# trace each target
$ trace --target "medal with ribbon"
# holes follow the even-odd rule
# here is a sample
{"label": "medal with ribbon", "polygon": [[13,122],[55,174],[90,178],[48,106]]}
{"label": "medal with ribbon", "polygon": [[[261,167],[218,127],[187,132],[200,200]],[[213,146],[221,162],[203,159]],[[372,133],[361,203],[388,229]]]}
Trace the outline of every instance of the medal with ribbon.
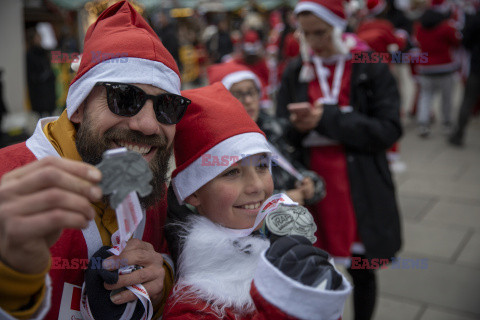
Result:
{"label": "medal with ribbon", "polygon": [[[145,160],[139,153],[125,149],[127,148],[121,148],[106,151],[103,156],[103,161],[96,166],[102,173],[102,180],[100,184],[104,195],[110,195],[110,206],[115,209],[118,226],[118,230],[112,235],[111,240],[113,247],[108,251],[117,256],[121,253],[126,246],[127,241],[132,237],[141,237],[136,232],[138,227],[144,219],[144,212],[141,207],[137,192],[140,196],[144,197],[151,193],[152,189],[150,182],[153,176],[148,164]],[[151,319],[153,315],[153,307],[147,291],[141,283],[135,285],[127,286],[124,290],[129,290],[134,293],[142,304],[145,311],[140,319]],[[85,285],[82,290],[81,312],[85,319],[94,319],[88,303],[88,298],[85,292]],[[131,319],[137,303],[137,301],[127,302],[125,310],[120,320],[127,319]],[[141,266],[131,265],[118,268],[118,274],[121,275],[130,273],[141,268]]]}

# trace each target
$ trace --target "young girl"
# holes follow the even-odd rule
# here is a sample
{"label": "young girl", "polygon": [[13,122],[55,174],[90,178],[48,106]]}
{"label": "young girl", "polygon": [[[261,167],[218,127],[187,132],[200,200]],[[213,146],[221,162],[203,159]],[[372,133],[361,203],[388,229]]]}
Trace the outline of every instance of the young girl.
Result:
{"label": "young girl", "polygon": [[[294,201],[302,205],[313,205],[320,201],[325,195],[325,187],[322,178],[312,171],[306,169],[306,167],[300,163],[300,150],[294,146],[302,140],[303,136],[296,131],[288,120],[275,117],[268,114],[261,109],[261,98],[260,94],[262,90],[261,82],[257,76],[245,66],[238,64],[230,62],[226,63],[211,65],[207,70],[210,83],[221,81],[224,85],[243,105],[248,114],[265,134],[268,142],[277,149],[273,157],[277,158],[281,156],[289,162],[294,168],[290,169],[278,158],[272,166],[272,173],[275,193],[284,192]],[[293,170],[297,171],[301,177],[298,176]]]}
{"label": "young girl", "polygon": [[[172,183],[168,195],[168,221],[166,232],[171,253],[176,261],[178,279],[164,311],[163,319],[337,319],[341,316],[344,302],[351,289],[350,284],[331,265],[326,254],[300,237],[282,237],[270,247],[270,242],[257,231],[262,225],[258,215],[263,203],[271,196],[273,189],[269,160],[270,151],[263,133],[249,116],[239,101],[233,97],[220,82],[210,86],[183,92],[192,102],[182,120],[177,126],[174,148],[177,168],[172,175]],[[325,288],[325,282],[331,283],[332,291]]]}

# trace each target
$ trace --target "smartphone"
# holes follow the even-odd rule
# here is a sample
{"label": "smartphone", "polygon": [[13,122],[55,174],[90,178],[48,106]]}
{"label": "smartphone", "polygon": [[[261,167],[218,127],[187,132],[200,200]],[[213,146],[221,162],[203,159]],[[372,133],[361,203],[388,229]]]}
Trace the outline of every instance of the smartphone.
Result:
{"label": "smartphone", "polygon": [[291,112],[289,113],[295,113],[301,116],[303,115],[307,115],[309,110],[311,109],[311,104],[308,102],[301,102],[297,103],[291,103],[287,105],[287,109]]}

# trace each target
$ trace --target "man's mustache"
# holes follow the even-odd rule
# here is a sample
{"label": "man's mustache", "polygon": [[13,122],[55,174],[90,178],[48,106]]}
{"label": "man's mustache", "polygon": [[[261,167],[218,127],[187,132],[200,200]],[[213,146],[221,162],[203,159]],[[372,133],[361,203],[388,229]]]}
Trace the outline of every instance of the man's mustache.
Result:
{"label": "man's mustache", "polygon": [[136,131],[132,131],[127,129],[111,128],[104,133],[104,138],[107,140],[123,141],[143,145],[148,145],[154,147],[163,148],[167,148],[167,140],[165,136],[157,135],[145,135],[140,132]]}

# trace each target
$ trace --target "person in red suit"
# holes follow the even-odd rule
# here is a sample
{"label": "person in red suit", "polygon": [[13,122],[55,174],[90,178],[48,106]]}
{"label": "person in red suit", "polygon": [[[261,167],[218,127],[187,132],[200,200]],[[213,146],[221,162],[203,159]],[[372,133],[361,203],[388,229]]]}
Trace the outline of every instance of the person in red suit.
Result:
{"label": "person in red suit", "polygon": [[244,33],[241,44],[241,52],[230,60],[238,64],[244,65],[252,71],[260,79],[262,86],[261,104],[263,108],[269,108],[271,104],[269,97],[270,87],[270,70],[264,57],[264,48],[257,31],[250,29]]}
{"label": "person in red suit", "polygon": [[[285,69],[277,98],[277,116],[289,119],[304,138],[298,148],[302,148],[306,156],[304,161],[310,168],[325,179],[326,197],[314,207],[312,213],[318,226],[317,235],[319,240],[315,245],[331,253],[337,263],[350,266],[352,256],[367,262],[372,259],[392,259],[401,247],[400,219],[394,183],[389,168],[386,152],[402,135],[402,127],[400,119],[400,103],[397,85],[386,63],[362,63],[352,58],[363,42],[344,32],[347,22],[342,1],[330,0],[298,1],[294,10],[308,50],[302,52],[302,56],[292,61]],[[349,268],[354,284],[354,299],[355,319],[372,319],[376,301],[376,271],[367,267]],[[372,59],[368,52],[359,52],[365,57]]]}
{"label": "person in red suit", "polygon": [[262,205],[268,206],[285,199],[283,193],[272,199],[273,182],[270,170],[270,151],[265,135],[246,111],[243,106],[226,88],[220,81],[212,85],[182,92],[192,102],[177,129],[174,146],[176,168],[172,174],[172,182],[168,192],[168,217],[165,231],[172,256],[176,262],[178,278],[165,308],[163,320],[216,320],[313,319],[338,320],[342,313],[344,303],[352,288],[346,278],[336,271],[325,252],[313,246],[307,238],[299,236],[284,236],[272,241],[262,227],[265,216]]}
{"label": "person in red suit", "polygon": [[396,30],[391,22],[384,18],[387,8],[387,4],[385,0],[367,0],[368,15],[360,24],[356,32],[359,38],[365,41],[375,52],[390,53],[404,50],[407,44],[407,39],[405,34]]}
{"label": "person in red suit", "polygon": [[[113,235],[118,229],[115,210],[104,200],[100,186],[101,172],[94,166],[101,161],[103,152],[109,149],[124,147],[140,152],[152,169],[154,185],[151,196],[140,199],[144,228],[139,228],[118,258],[143,267],[133,275],[120,275],[117,284],[109,286],[109,291],[141,283],[148,293],[157,319],[161,316],[164,303],[173,284],[173,265],[161,252],[168,252],[163,230],[166,214],[166,182],[176,122],[180,121],[187,100],[178,98],[180,91],[180,77],[177,65],[147,22],[127,1],[121,1],[106,9],[88,29],[85,37],[84,52],[78,71],[69,88],[66,109],[60,116],[40,119],[32,136],[26,141],[0,150],[0,242],[0,319],[81,319],[80,300],[86,263],[101,246],[111,246]],[[136,302],[136,296],[129,290],[114,294],[108,303],[124,308],[126,302]]]}
{"label": "person in red suit", "polygon": [[[407,36],[406,31],[396,30],[392,23],[385,18],[388,10],[388,3],[384,0],[368,0],[367,3],[368,15],[360,24],[356,32],[359,38],[366,42],[374,52],[385,53],[390,54],[403,51],[407,45]],[[400,159],[400,151],[399,142],[396,142],[391,149],[387,152],[387,156],[390,162],[391,169],[395,172],[400,172],[405,171],[406,165]]]}
{"label": "person in red suit", "polygon": [[435,93],[440,92],[442,98],[441,102],[442,120],[445,133],[449,133],[451,129],[452,125],[451,113],[452,109],[452,96],[456,72],[460,66],[453,56],[453,50],[459,46],[462,38],[461,34],[457,29],[455,23],[449,19],[450,13],[447,1],[441,0],[435,0],[422,16],[419,22],[415,23],[413,33],[416,41],[421,52],[428,55],[427,61],[416,65],[416,70],[419,77],[420,89],[417,114],[418,132],[419,136],[424,138],[430,136],[430,115],[432,103]]}

